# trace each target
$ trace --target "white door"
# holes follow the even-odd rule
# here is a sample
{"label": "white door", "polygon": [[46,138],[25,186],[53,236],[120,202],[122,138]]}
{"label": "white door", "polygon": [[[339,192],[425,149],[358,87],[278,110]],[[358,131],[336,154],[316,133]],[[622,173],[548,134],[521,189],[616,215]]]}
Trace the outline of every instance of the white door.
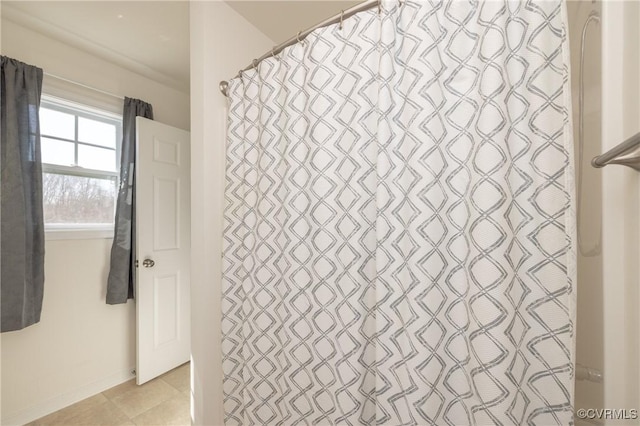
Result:
{"label": "white door", "polygon": [[190,360],[190,158],[189,133],[148,119],[136,117],[137,136],[136,207],[136,251],[138,263],[136,285],[137,359],[137,383],[142,384]]}

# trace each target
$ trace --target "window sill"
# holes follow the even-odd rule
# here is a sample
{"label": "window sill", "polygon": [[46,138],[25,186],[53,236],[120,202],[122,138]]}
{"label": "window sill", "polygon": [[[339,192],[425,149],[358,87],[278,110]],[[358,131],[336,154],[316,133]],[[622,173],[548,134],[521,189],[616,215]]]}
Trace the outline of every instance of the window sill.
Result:
{"label": "window sill", "polygon": [[89,239],[112,239],[114,236],[114,230],[104,227],[55,227],[45,226],[45,240],[66,240]]}

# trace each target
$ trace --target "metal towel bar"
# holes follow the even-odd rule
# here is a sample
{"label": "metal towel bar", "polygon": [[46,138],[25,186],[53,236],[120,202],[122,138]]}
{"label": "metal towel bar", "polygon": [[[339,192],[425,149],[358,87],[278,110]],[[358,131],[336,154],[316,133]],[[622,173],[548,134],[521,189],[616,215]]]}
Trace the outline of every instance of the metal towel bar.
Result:
{"label": "metal towel bar", "polygon": [[598,383],[603,383],[603,373],[595,368],[585,366],[579,363],[576,363],[575,379],[579,381],[588,381]]}
{"label": "metal towel bar", "polygon": [[605,153],[594,158],[591,162],[593,167],[600,168],[610,164],[616,164],[628,166],[640,172],[640,153],[638,149],[640,146],[640,132]]}

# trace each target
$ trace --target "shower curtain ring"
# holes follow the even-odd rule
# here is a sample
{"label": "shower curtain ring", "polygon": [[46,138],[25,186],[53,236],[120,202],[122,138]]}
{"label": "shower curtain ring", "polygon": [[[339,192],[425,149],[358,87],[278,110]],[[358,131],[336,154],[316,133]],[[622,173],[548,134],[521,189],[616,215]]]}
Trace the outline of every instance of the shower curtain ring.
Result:
{"label": "shower curtain ring", "polygon": [[343,28],[344,11],[345,10],[341,10],[340,21],[339,29],[342,30]]}
{"label": "shower curtain ring", "polygon": [[253,68],[254,68],[258,69],[258,63],[257,59],[253,59],[252,64],[253,64]]}
{"label": "shower curtain ring", "polygon": [[302,40],[300,38],[301,32],[300,30],[297,34],[296,38],[298,43],[302,43]]}
{"label": "shower curtain ring", "polygon": [[272,56],[273,57],[278,60],[280,59],[275,55],[277,55],[275,51],[275,47],[276,46],[272,47],[272,52],[271,50]]}
{"label": "shower curtain ring", "polygon": [[381,5],[382,0],[378,0],[378,14],[381,15],[382,13],[382,3]]}

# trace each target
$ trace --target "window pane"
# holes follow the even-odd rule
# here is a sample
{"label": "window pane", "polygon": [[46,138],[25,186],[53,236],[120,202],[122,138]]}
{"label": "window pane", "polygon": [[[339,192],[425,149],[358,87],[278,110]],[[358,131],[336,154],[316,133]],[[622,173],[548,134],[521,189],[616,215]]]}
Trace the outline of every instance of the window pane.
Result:
{"label": "window pane", "polygon": [[41,137],[41,154],[42,162],[44,163],[68,166],[74,166],[74,143]]}
{"label": "window pane", "polygon": [[117,171],[115,150],[105,149],[83,145],[78,145],[78,165],[82,167],[98,170]]}
{"label": "window pane", "polygon": [[78,140],[80,141],[116,149],[116,127],[115,125],[81,117],[78,117],[78,134],[79,132]]}
{"label": "window pane", "polygon": [[67,224],[80,223],[95,223],[110,224],[114,223],[114,218],[116,190],[116,179],[107,179],[43,173],[43,196],[45,223]]}
{"label": "window pane", "polygon": [[75,116],[73,115],[41,107],[39,111],[40,125],[41,134],[51,136],[75,140]]}

